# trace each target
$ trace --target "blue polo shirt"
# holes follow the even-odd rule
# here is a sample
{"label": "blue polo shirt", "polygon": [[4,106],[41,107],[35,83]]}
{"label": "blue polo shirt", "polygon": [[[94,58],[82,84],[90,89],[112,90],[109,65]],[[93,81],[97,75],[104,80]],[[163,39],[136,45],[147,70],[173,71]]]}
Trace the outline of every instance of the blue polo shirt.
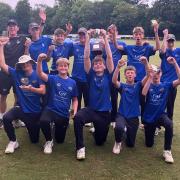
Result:
{"label": "blue polo shirt", "polygon": [[[37,62],[37,61],[39,54],[43,53],[47,54],[50,44],[51,46],[52,40],[52,39],[47,36],[41,36],[37,41],[33,41],[29,48],[29,51],[31,58]],[[44,72],[48,72],[48,69],[47,62],[45,61],[42,62],[42,67]]]}
{"label": "blue polo shirt", "polygon": [[22,109],[23,112],[26,113],[37,113],[41,112],[41,105],[40,101],[41,95],[37,93],[32,92],[25,90],[23,90],[19,87],[22,85],[31,85],[32,87],[39,88],[41,84],[44,84],[37,75],[35,70],[34,70],[30,76],[27,76],[23,71],[12,69],[14,68],[9,67],[8,70],[8,71],[11,76],[13,80],[16,91],[18,102],[18,103]]}
{"label": "blue polo shirt", "polygon": [[128,59],[127,65],[131,65],[135,67],[137,71],[137,75],[135,79],[136,81],[140,81],[145,77],[146,73],[144,64],[141,63],[140,58],[140,57],[144,56],[147,57],[147,58],[149,62],[149,57],[153,55],[155,55],[156,51],[154,51],[154,47],[150,45],[146,44],[142,46],[130,45],[128,45],[124,47],[124,50],[127,55],[127,59]]}
{"label": "blue polo shirt", "polygon": [[175,58],[179,66],[180,66],[180,48],[177,48],[173,50],[167,49],[165,53],[160,53],[161,63],[162,76],[161,79],[162,82],[171,82],[177,79],[178,79],[176,72],[176,71],[173,65],[168,63],[167,58],[170,57],[170,56]]}
{"label": "blue polo shirt", "polygon": [[55,112],[61,116],[68,118],[69,118],[69,111],[71,103],[73,97],[77,97],[78,93],[77,92],[76,82],[72,79],[68,77],[67,79],[63,79],[58,75],[48,75],[48,84],[50,88],[49,95],[48,104],[46,108],[50,110]]}
{"label": "blue polo shirt", "polygon": [[139,116],[140,114],[140,93],[142,85],[140,81],[138,82],[133,84],[133,85],[122,83],[120,83],[120,87],[118,89],[121,95],[121,97],[118,112],[120,114],[124,117],[128,119],[130,118],[134,118]]}
{"label": "blue polo shirt", "polygon": [[152,123],[156,121],[163,113],[165,113],[166,106],[167,102],[168,94],[170,90],[173,86],[173,84],[172,83],[164,82],[166,83],[162,83],[155,85],[157,84],[151,84],[147,95],[146,100],[145,108],[143,118],[145,122]]}
{"label": "blue polo shirt", "polygon": [[106,69],[102,76],[97,76],[95,72],[91,69],[89,73],[88,72],[87,76],[89,87],[89,107],[96,111],[110,111],[111,109],[110,89],[111,83],[111,75]]}

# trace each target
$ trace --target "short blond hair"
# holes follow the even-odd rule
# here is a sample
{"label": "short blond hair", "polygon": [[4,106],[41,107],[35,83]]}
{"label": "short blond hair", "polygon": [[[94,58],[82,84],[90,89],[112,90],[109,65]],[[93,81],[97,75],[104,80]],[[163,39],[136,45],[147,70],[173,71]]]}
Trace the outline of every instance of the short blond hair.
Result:
{"label": "short blond hair", "polygon": [[133,30],[133,34],[137,33],[141,32],[140,33],[144,34],[144,30],[143,27],[135,27]]}
{"label": "short blond hair", "polygon": [[68,65],[68,67],[70,63],[68,59],[66,58],[60,58],[58,59],[57,59],[56,63],[57,67],[58,65],[64,63]]}

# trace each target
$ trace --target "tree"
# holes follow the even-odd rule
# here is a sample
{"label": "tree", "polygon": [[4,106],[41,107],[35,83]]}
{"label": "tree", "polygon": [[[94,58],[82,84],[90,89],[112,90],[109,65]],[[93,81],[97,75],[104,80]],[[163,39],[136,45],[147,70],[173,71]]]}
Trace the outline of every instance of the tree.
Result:
{"label": "tree", "polygon": [[10,6],[4,3],[0,3],[0,15],[1,19],[0,28],[0,35],[2,31],[5,30],[6,30],[8,20],[14,16],[14,13]]}
{"label": "tree", "polygon": [[15,13],[17,21],[20,27],[20,33],[27,33],[29,22],[30,24],[31,14],[31,8],[29,3],[28,0],[22,0],[18,2],[15,9]]}

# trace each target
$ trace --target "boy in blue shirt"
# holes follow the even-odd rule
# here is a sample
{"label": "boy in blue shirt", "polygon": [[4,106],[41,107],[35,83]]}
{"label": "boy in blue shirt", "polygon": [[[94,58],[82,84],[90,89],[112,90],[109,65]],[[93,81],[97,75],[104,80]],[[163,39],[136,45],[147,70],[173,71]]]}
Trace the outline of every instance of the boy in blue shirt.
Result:
{"label": "boy in blue shirt", "polygon": [[42,61],[47,58],[47,54],[40,54],[38,58],[37,71],[40,78],[48,84],[50,88],[49,95],[48,103],[44,110],[40,119],[40,126],[45,137],[46,141],[45,145],[44,146],[44,154],[48,154],[52,153],[53,142],[53,138],[51,132],[51,123],[55,123],[55,139],[57,143],[63,143],[65,138],[66,132],[69,122],[69,111],[72,100],[72,108],[74,113],[73,116],[76,114],[78,105],[77,95],[77,91],[76,82],[72,79],[68,77],[69,60],[65,58],[59,58],[56,63],[57,67],[58,74],[56,75],[48,75],[42,71]]}
{"label": "boy in blue shirt", "polygon": [[[174,67],[170,64],[168,63],[167,58],[171,56],[175,58],[178,65],[180,66],[180,48],[176,48],[175,45],[175,41],[176,39],[174,35],[172,34],[168,34],[168,29],[166,29],[162,32],[164,33],[164,37],[162,46],[160,51],[161,65],[162,74],[161,81],[164,82],[171,82],[177,79],[177,75],[175,71],[174,72]],[[169,93],[168,97],[167,106],[167,114],[170,119],[173,120],[173,116],[174,106],[175,101],[177,92],[177,88],[173,87]]]}
{"label": "boy in blue shirt", "polygon": [[42,94],[45,94],[45,86],[42,82],[38,77],[36,73],[33,69],[33,64],[35,63],[31,58],[30,56],[26,55],[21,56],[16,64],[16,69],[13,68],[5,64],[5,61],[3,49],[4,45],[8,42],[8,38],[7,40],[1,38],[0,43],[0,67],[4,72],[12,77],[14,86],[16,90],[17,100],[19,106],[16,106],[9,110],[3,117],[4,128],[10,141],[7,146],[5,152],[6,153],[12,153],[16,150],[15,149],[19,147],[19,144],[16,138],[13,125],[12,122],[14,120],[21,119],[25,124],[28,131],[29,136],[32,143],[37,143],[39,140],[39,119],[41,111],[40,99]]}
{"label": "boy in blue shirt", "polygon": [[[109,26],[107,30],[109,39],[109,43],[112,54],[114,65],[114,67],[116,67],[118,63],[118,61],[123,57],[121,56],[126,54],[125,53],[124,51],[121,51],[115,47],[114,39],[113,37],[113,33],[111,32],[115,25],[113,24]],[[117,110],[118,106],[117,107],[118,95],[118,91],[112,83],[111,90],[111,100],[112,104],[111,119],[112,126],[114,127],[116,115],[117,114]],[[122,45],[124,47],[127,45],[123,42],[118,40],[116,40],[118,45]],[[118,31],[115,32],[118,34]],[[120,78],[119,76],[118,78]]]}
{"label": "boy in blue shirt", "polygon": [[179,78],[171,82],[162,82],[160,81],[162,74],[161,70],[160,69],[156,69],[153,74],[151,73],[142,91],[142,94],[147,97],[146,98],[145,110],[144,111],[143,117],[145,125],[145,143],[147,147],[152,147],[154,143],[154,135],[156,127],[161,126],[165,127],[165,135],[164,148],[163,157],[165,158],[165,162],[169,163],[173,163],[174,161],[171,152],[171,147],[173,135],[173,122],[169,118],[165,112],[169,91],[170,91],[172,87],[177,87],[180,83],[180,69],[174,57],[168,57],[167,60],[172,66],[174,66],[176,72],[178,77]]}
{"label": "boy in blue shirt", "polygon": [[[121,98],[119,106],[118,113],[116,117],[116,121],[114,130],[115,134],[115,143],[113,149],[113,153],[115,154],[119,154],[122,146],[122,141],[125,133],[126,135],[126,145],[129,147],[134,147],[135,143],[135,140],[139,124],[139,120],[138,117],[140,114],[140,94],[142,86],[144,85],[147,80],[147,76],[146,75],[142,81],[135,82],[136,72],[136,70],[134,66],[127,66],[124,71],[125,78],[127,83],[123,83],[119,80],[118,79],[120,68],[125,65],[125,61],[124,60],[120,60],[114,72],[112,80],[113,83],[120,93],[121,94]],[[145,65],[147,72],[149,68],[148,66],[148,62],[146,57],[142,57],[141,56],[140,61]]]}
{"label": "boy in blue shirt", "polygon": [[54,32],[53,44],[49,47],[48,54],[47,53],[48,57],[48,59],[49,61],[52,56],[52,61],[50,74],[54,75],[57,74],[58,74],[58,72],[56,68],[56,62],[58,58],[63,57],[69,59],[69,58],[71,54],[72,42],[70,41],[66,41],[65,39],[67,35],[65,31],[63,29],[57,28]]}
{"label": "boy in blue shirt", "polygon": [[[87,75],[88,82],[89,86],[89,102],[88,107],[82,109],[78,111],[74,118],[74,128],[76,140],[77,159],[80,160],[85,159],[85,148],[83,140],[83,126],[87,123],[93,122],[95,130],[94,134],[95,143],[98,145],[103,145],[106,140],[109,128],[110,120],[111,103],[110,96],[111,78],[111,74],[114,68],[111,51],[109,45],[108,40],[106,35],[106,31],[101,29],[100,33],[103,37],[105,44],[105,48],[107,56],[106,66],[104,60],[101,55],[96,55],[91,64],[90,55],[90,37],[93,31],[88,31],[86,34],[85,50],[84,57],[84,68]],[[106,68],[107,65],[107,70]]]}
{"label": "boy in blue shirt", "polygon": [[[149,61],[150,56],[155,55],[156,51],[160,49],[160,43],[158,34],[158,30],[159,26],[157,22],[153,25],[155,36],[156,46],[154,47],[148,44],[149,43],[144,43],[143,38],[144,40],[144,29],[141,27],[135,27],[133,30],[133,38],[135,41],[135,45],[128,45],[124,47],[121,45],[115,44],[116,46],[119,50],[124,50],[127,55],[127,64],[128,66],[131,65],[135,67],[137,71],[136,77],[135,80],[136,82],[142,80],[146,74],[144,65],[141,63],[140,58],[143,56],[145,56],[148,60]],[[143,121],[142,116],[144,109],[145,100],[143,96],[140,96],[141,112],[141,120],[143,124]],[[116,34],[115,31],[113,31],[114,35],[115,40],[116,38]],[[113,41],[115,42],[117,41]]]}

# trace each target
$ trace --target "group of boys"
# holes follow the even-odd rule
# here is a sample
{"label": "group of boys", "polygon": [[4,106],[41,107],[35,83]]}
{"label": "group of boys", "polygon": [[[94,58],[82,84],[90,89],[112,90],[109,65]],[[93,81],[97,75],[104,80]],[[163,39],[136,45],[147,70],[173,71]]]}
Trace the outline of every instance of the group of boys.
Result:
{"label": "group of boys", "polygon": [[[5,149],[5,153],[13,153],[19,146],[13,125],[13,121],[19,119],[25,123],[30,139],[32,143],[38,143],[40,128],[46,140],[44,147],[44,153],[48,154],[52,153],[54,139],[58,143],[63,143],[69,123],[70,115],[73,119],[76,144],[77,160],[85,159],[85,148],[83,134],[83,128],[86,123],[93,123],[94,128],[93,135],[96,145],[103,145],[107,139],[110,123],[114,122],[115,143],[112,151],[115,154],[119,154],[122,148],[122,144],[125,136],[127,147],[134,147],[137,132],[139,125],[139,116],[144,126],[145,136],[145,143],[147,147],[152,147],[154,143],[154,136],[156,128],[162,126],[165,128],[165,138],[163,155],[166,162],[170,163],[174,162],[171,151],[171,147],[173,135],[173,113],[175,100],[177,91],[176,87],[180,84],[180,48],[174,48],[175,36],[168,33],[167,29],[163,31],[164,35],[163,43],[161,49],[158,33],[158,22],[153,25],[155,35],[156,47],[151,46],[148,42],[144,42],[144,31],[142,27],[135,27],[133,31],[133,37],[135,41],[135,45],[129,45],[117,40],[117,30],[115,25],[108,26],[107,32],[103,29],[93,29],[79,28],[78,32],[79,38],[76,43],[66,37],[72,30],[71,24],[66,24],[66,32],[61,28],[56,29],[52,39],[47,36],[41,36],[46,18],[45,12],[40,11],[41,24],[33,23],[29,25],[30,38],[16,35],[19,29],[16,20],[9,20],[7,27],[9,37],[0,37],[0,82],[1,106],[0,110],[4,128],[10,141]],[[6,98],[12,85],[17,99],[15,106],[5,113],[6,109]],[[150,56],[154,55],[160,49],[161,67],[148,64]],[[72,74],[70,78],[68,73],[71,56],[74,56]],[[127,64],[123,73],[127,82],[121,83],[120,71],[122,67]],[[50,73],[46,62],[52,59],[52,63]],[[119,107],[117,109],[118,96],[118,91],[121,96]],[[81,108],[81,102],[83,96],[85,108]],[[123,55],[127,55],[127,61],[121,58]],[[97,34],[100,39],[93,38]]]}

